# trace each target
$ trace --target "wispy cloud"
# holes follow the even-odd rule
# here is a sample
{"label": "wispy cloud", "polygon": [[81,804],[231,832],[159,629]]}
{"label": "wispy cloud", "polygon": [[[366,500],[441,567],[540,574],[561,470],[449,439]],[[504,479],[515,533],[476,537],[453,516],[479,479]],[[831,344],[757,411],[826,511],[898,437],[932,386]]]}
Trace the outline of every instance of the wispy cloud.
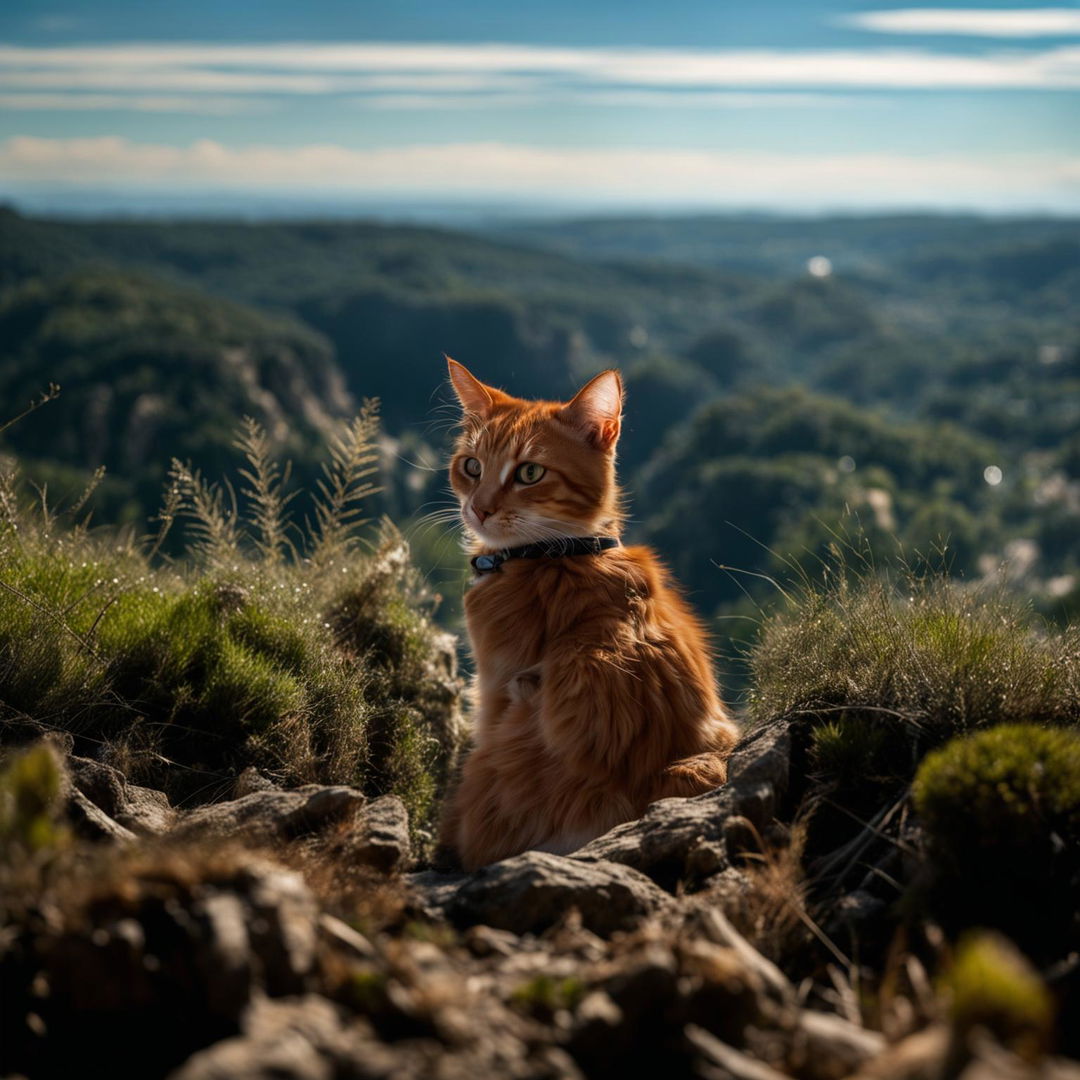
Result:
{"label": "wispy cloud", "polygon": [[45,183],[57,187],[65,177],[83,186],[104,184],[144,190],[295,191],[357,197],[387,195],[535,198],[546,201],[563,197],[609,205],[784,206],[798,208],[913,206],[963,206],[989,209],[1024,207],[1076,212],[1080,207],[1080,159],[1066,155],[907,156],[896,154],[821,155],[626,148],[596,149],[535,147],[497,143],[430,145],[358,150],[331,145],[234,147],[206,140],[183,147],[137,143],[113,136],[83,139],[12,138],[0,145],[0,172],[8,188]]}
{"label": "wispy cloud", "polygon": [[0,46],[0,88],[41,91],[86,90],[105,92],[328,94],[376,90],[406,94],[481,92],[536,94],[578,89],[611,90],[682,89],[692,93],[726,90],[945,89],[1080,89],[1080,46],[1064,46],[1027,52],[1003,51],[974,54],[948,54],[918,49],[817,50],[731,49],[560,48],[498,44],[401,44],[397,43],[233,45],[170,45],[149,43],[118,46],[78,46],[59,48]]}
{"label": "wispy cloud", "polygon": [[[739,110],[843,108],[865,104],[865,99],[849,94],[834,93],[686,90],[641,90],[616,88],[609,90],[582,89],[540,92],[449,94],[372,94],[352,99],[358,107],[388,110],[444,110],[568,106],[586,106],[645,109],[728,109]],[[881,97],[874,100],[880,106]]]}
{"label": "wispy cloud", "polygon": [[94,111],[117,110],[156,113],[178,113],[198,115],[229,115],[264,111],[265,103],[257,99],[247,99],[234,96],[134,96],[121,94],[43,93],[0,93],[0,108],[16,111]]}
{"label": "wispy cloud", "polygon": [[1080,10],[1073,8],[1027,8],[1005,9],[943,8],[907,8],[862,12],[839,17],[836,21],[842,24],[888,34],[960,35],[997,38],[1030,38],[1080,35]]}

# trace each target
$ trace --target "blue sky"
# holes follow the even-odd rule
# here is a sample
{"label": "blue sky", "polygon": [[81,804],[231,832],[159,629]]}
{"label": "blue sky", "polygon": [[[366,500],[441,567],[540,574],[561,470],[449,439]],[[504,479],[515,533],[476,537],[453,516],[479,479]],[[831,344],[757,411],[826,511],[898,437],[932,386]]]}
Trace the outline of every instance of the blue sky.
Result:
{"label": "blue sky", "polygon": [[844,0],[760,0],[753,4],[699,0],[508,3],[392,2],[135,3],[130,0],[43,3],[11,0],[0,10],[0,196],[75,195],[81,192],[220,194],[235,198],[428,199],[620,209],[872,210],[895,207],[1080,212],[1080,5],[977,4],[915,7]]}

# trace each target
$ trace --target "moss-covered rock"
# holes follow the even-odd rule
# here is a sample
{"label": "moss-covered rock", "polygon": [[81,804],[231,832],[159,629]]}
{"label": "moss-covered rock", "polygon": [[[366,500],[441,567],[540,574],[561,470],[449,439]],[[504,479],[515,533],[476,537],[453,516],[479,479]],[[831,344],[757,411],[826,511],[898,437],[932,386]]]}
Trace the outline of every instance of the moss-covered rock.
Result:
{"label": "moss-covered rock", "polygon": [[1074,935],[1080,853],[1080,732],[1026,725],[1006,725],[954,741],[927,756],[916,775],[913,791],[914,803],[926,833],[927,847],[937,879],[936,899],[943,914],[970,923],[999,925],[1027,943]]}

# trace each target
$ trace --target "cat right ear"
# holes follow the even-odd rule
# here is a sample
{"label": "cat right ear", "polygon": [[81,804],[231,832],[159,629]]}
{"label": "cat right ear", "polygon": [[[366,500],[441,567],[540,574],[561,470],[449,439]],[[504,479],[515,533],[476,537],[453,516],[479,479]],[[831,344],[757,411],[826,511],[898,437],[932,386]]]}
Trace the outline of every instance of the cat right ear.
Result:
{"label": "cat right ear", "polygon": [[493,391],[478,380],[461,364],[444,354],[447,361],[450,379],[455,392],[465,412],[483,416],[493,408],[497,391]]}

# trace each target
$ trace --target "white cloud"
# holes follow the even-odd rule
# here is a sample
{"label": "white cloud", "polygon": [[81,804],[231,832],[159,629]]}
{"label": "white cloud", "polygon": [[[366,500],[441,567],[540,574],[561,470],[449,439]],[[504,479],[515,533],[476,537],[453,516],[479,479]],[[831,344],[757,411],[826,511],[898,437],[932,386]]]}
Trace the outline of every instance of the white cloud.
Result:
{"label": "white cloud", "polygon": [[135,143],[123,138],[48,139],[20,136],[0,144],[0,176],[8,190],[24,185],[112,187],[123,190],[294,193],[365,197],[384,195],[555,200],[564,198],[601,205],[771,206],[797,208],[964,207],[988,209],[1029,208],[1076,212],[1080,207],[1080,159],[1067,156],[916,157],[892,154],[815,155],[638,148],[595,149],[551,148],[493,143],[427,145],[359,150],[332,145],[231,147],[205,140],[183,147]]}
{"label": "white cloud", "polygon": [[1003,51],[978,54],[946,54],[916,49],[822,50],[731,49],[559,48],[497,44],[401,44],[395,43],[236,45],[169,45],[148,43],[119,46],[83,46],[60,48],[0,46],[0,84],[8,89],[45,90],[75,89],[185,92],[318,94],[380,89],[409,93],[522,90],[532,93],[574,86],[613,89],[683,88],[687,90],[876,88],[961,89],[1022,88],[1080,88],[1080,47],[1059,47],[1030,52]]}
{"label": "white cloud", "polygon": [[974,9],[969,8],[908,8],[863,12],[842,16],[836,21],[868,30],[893,34],[928,34],[959,35],[1002,38],[1023,38],[1080,35],[1080,10],[1069,8]]}

